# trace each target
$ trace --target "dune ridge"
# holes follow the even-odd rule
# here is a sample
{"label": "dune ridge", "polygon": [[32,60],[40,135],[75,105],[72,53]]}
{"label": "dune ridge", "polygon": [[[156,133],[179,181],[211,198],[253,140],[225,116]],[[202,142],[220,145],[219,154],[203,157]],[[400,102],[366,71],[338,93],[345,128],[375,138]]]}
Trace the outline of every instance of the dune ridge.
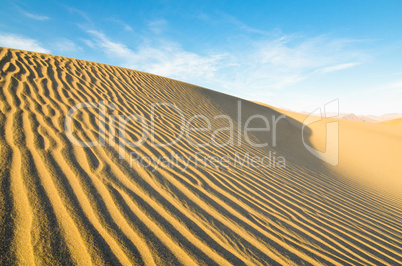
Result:
{"label": "dune ridge", "polygon": [[[335,171],[304,150],[300,141],[300,121],[290,116],[278,123],[278,147],[255,148],[240,137],[240,145],[217,147],[211,146],[195,148],[183,139],[169,147],[156,147],[148,141],[136,148],[127,145],[122,151],[117,144],[121,129],[112,127],[112,116],[137,114],[150,122],[151,103],[169,103],[180,108],[186,117],[201,114],[211,119],[213,128],[227,127],[227,123],[213,117],[225,114],[236,121],[238,98],[167,78],[118,67],[74,59],[4,48],[0,48],[0,203],[0,264],[8,264],[151,265],[402,265],[402,204],[347,177],[350,170],[344,168],[346,173]],[[131,164],[130,152],[146,157],[168,156],[173,153],[189,157],[200,151],[206,156],[232,156],[236,153],[267,157],[270,151],[286,158],[286,167],[225,166],[213,167],[190,164],[185,171],[183,161],[179,166],[153,169]],[[155,124],[155,141],[160,142],[174,140],[179,133],[180,119],[172,110],[163,110]],[[71,107],[83,102],[98,103],[97,108],[85,108],[77,112],[72,119],[74,136],[84,141],[104,140],[105,146],[82,147],[72,144],[65,131],[65,118]],[[281,114],[280,110],[241,100],[244,119],[253,114],[268,116]],[[141,124],[134,121],[126,125],[126,136],[132,143],[142,138]],[[201,143],[209,139],[208,132],[198,131],[190,136]],[[99,117],[100,101],[109,106],[107,117]],[[254,141],[271,139],[272,135],[250,134]],[[223,143],[231,136],[223,130],[218,137]],[[99,121],[103,119],[106,126],[100,130]]]}

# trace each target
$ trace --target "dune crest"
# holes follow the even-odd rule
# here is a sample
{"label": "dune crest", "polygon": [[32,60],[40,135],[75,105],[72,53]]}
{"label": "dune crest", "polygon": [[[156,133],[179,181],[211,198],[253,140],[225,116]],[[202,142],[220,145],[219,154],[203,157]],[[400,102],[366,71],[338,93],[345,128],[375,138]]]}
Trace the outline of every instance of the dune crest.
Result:
{"label": "dune crest", "polygon": [[[0,252],[0,264],[4,264],[155,265],[402,265],[402,206],[394,191],[384,185],[380,192],[353,178],[358,175],[341,159],[342,170],[336,171],[309,153],[301,142],[302,120],[290,115],[280,118],[286,112],[182,82],[133,70],[80,60],[4,48],[0,48]],[[245,121],[254,114],[261,117],[250,122],[250,128],[266,126],[261,116],[276,119],[276,129],[264,132],[253,131],[247,137],[242,134]],[[198,115],[204,116],[193,120],[192,126],[208,128],[207,120],[211,122],[210,130],[181,132],[181,121]],[[319,148],[319,131],[308,127],[311,144]],[[241,164],[247,154],[253,157],[268,158],[264,161]],[[218,132],[213,138],[218,142],[211,146],[211,130],[230,128]],[[175,141],[182,132],[184,136],[171,146],[153,145]],[[395,168],[386,173],[398,182]],[[84,142],[91,148],[75,145],[72,140]],[[218,158],[229,158],[227,164],[217,163]],[[66,127],[66,118],[70,115],[71,128]],[[259,148],[249,143],[269,143]],[[124,128],[116,126],[122,117]],[[359,153],[351,148],[351,158]],[[194,146],[191,141],[209,146]],[[394,136],[392,145],[401,140]],[[222,145],[231,140],[233,145]],[[396,167],[392,161],[388,167]]]}

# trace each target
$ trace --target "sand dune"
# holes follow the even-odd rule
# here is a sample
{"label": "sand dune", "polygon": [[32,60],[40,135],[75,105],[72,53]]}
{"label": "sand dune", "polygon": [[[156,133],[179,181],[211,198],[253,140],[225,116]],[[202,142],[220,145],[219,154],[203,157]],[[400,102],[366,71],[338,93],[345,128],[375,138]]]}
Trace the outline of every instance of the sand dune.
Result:
{"label": "sand dune", "polygon": [[[301,139],[302,123],[306,116],[262,105],[171,79],[113,66],[44,54],[1,48],[0,53],[0,264],[47,265],[71,264],[86,265],[128,265],[132,264],[165,265],[402,265],[402,174],[400,169],[402,137],[398,128],[339,119],[340,158],[338,167],[329,166],[306,150]],[[190,143],[209,143],[212,130],[186,131],[188,138],[182,138],[171,146],[159,147],[151,142],[167,143],[178,138],[181,132],[182,118],[177,112],[181,109],[186,121],[196,115],[204,115],[193,120],[193,125],[208,127],[206,120],[211,121],[211,130],[231,126],[225,116],[232,119],[234,131],[224,129],[214,136],[218,143],[200,147]],[[237,131],[251,115],[279,118],[283,113],[287,116],[278,121],[276,131],[251,131],[247,139]],[[317,149],[324,149],[325,120],[305,128],[308,143]],[[285,164],[267,165],[260,161],[252,164],[219,164],[211,158],[235,158],[237,154],[243,159],[246,154],[261,158],[271,158],[271,163],[285,159]],[[72,132],[66,132],[66,119],[72,107],[85,102],[89,104],[71,115]],[[144,125],[152,125],[152,103],[168,103],[155,107],[154,136],[144,134]],[[182,155],[174,166],[151,163],[154,158],[170,158]],[[134,115],[124,128],[116,126],[120,117]],[[74,144],[71,140],[96,141],[92,148]],[[263,119],[255,119],[249,127],[264,127]],[[140,158],[147,158],[151,165],[139,164]],[[257,147],[251,143],[270,143],[265,147]],[[233,137],[234,145],[222,145]],[[193,158],[194,162],[186,165],[185,158]]]}
{"label": "sand dune", "polygon": [[402,118],[396,118],[398,119],[394,119],[381,122],[379,124],[387,125],[396,126],[402,126]]}
{"label": "sand dune", "polygon": [[[312,132],[310,139],[311,144],[319,150],[325,150],[325,141],[326,123],[331,122],[335,122],[339,123],[339,164],[335,167],[327,165],[327,168],[338,174],[344,179],[347,179],[369,189],[374,189],[383,196],[387,195],[389,200],[393,199],[396,204],[401,203],[402,191],[402,168],[398,167],[402,157],[402,129],[397,127],[383,127],[382,124],[391,124],[396,125],[399,119],[376,124],[359,121],[351,121],[342,119],[325,118],[308,126]],[[289,117],[291,117],[298,121],[302,122],[306,119],[306,115],[287,111],[282,111]]]}
{"label": "sand dune", "polygon": [[402,118],[402,114],[400,113],[389,113],[391,114],[387,114],[379,116],[367,116],[367,118],[369,118],[373,119],[378,122],[382,122],[390,120],[399,119],[397,118]]}

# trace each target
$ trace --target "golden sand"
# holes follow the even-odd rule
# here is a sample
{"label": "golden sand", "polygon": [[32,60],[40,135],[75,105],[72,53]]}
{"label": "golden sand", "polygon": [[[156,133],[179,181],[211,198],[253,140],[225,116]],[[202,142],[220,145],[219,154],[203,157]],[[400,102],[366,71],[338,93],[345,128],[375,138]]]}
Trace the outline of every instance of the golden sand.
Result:
{"label": "golden sand", "polygon": [[[306,116],[247,101],[241,100],[242,113],[238,113],[238,98],[167,78],[113,66],[44,54],[0,48],[0,264],[43,265],[75,264],[79,265],[132,264],[163,265],[402,265],[402,132],[399,127],[333,119],[339,123],[339,166],[330,166],[306,150],[301,138],[302,124]],[[215,116],[225,115],[233,119],[235,129],[251,116],[257,114],[267,117],[286,115],[277,125],[277,145],[273,148],[273,132],[249,132],[253,143],[269,142],[268,147],[254,147],[242,136],[235,135],[234,145],[195,147],[184,139],[168,147],[154,147],[150,138],[136,147],[118,145],[120,129],[113,128],[112,116],[137,114],[150,124],[152,103],[168,103],[182,110],[186,118],[201,114],[211,121],[211,128],[228,127],[228,122]],[[266,167],[260,164],[248,165],[207,165],[202,162],[180,167],[146,167],[133,163],[130,151],[142,158],[154,158],[178,154],[189,157],[202,152],[204,158],[251,154],[261,157],[272,155],[286,157],[286,167]],[[173,109],[165,108],[155,123],[154,138],[157,143],[173,141],[180,132],[181,119]],[[325,120],[307,127],[307,143],[319,150],[325,150]],[[137,142],[144,135],[140,121],[135,119],[126,125],[125,136],[131,142]],[[84,108],[74,114],[71,120],[73,130],[70,138],[65,129],[66,116],[73,106],[85,102],[95,103],[96,108]],[[198,143],[205,143],[212,137],[208,130],[191,132],[190,137]],[[71,136],[82,141],[100,140],[106,143],[92,147],[80,147],[71,142]],[[223,143],[230,138],[231,131],[222,131],[217,138]],[[108,106],[107,117],[100,116],[101,102]],[[262,119],[254,121],[253,127],[263,126]],[[105,128],[99,128],[101,119],[107,122]]]}
{"label": "golden sand", "polygon": [[379,124],[387,125],[396,126],[402,126],[402,118],[398,118],[396,119],[389,120],[387,121],[379,122]]}

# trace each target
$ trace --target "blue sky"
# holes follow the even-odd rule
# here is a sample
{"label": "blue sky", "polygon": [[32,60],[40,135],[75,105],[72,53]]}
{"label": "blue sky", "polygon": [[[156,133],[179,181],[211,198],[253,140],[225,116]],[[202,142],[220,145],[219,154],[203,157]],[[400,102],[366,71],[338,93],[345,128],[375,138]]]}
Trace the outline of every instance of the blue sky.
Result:
{"label": "blue sky", "polygon": [[3,1],[0,11],[0,46],[43,52],[131,68],[181,80],[244,98],[298,111],[311,111],[339,97],[340,112],[364,114],[402,113],[402,1],[357,1],[353,0],[291,1],[90,1]]}

